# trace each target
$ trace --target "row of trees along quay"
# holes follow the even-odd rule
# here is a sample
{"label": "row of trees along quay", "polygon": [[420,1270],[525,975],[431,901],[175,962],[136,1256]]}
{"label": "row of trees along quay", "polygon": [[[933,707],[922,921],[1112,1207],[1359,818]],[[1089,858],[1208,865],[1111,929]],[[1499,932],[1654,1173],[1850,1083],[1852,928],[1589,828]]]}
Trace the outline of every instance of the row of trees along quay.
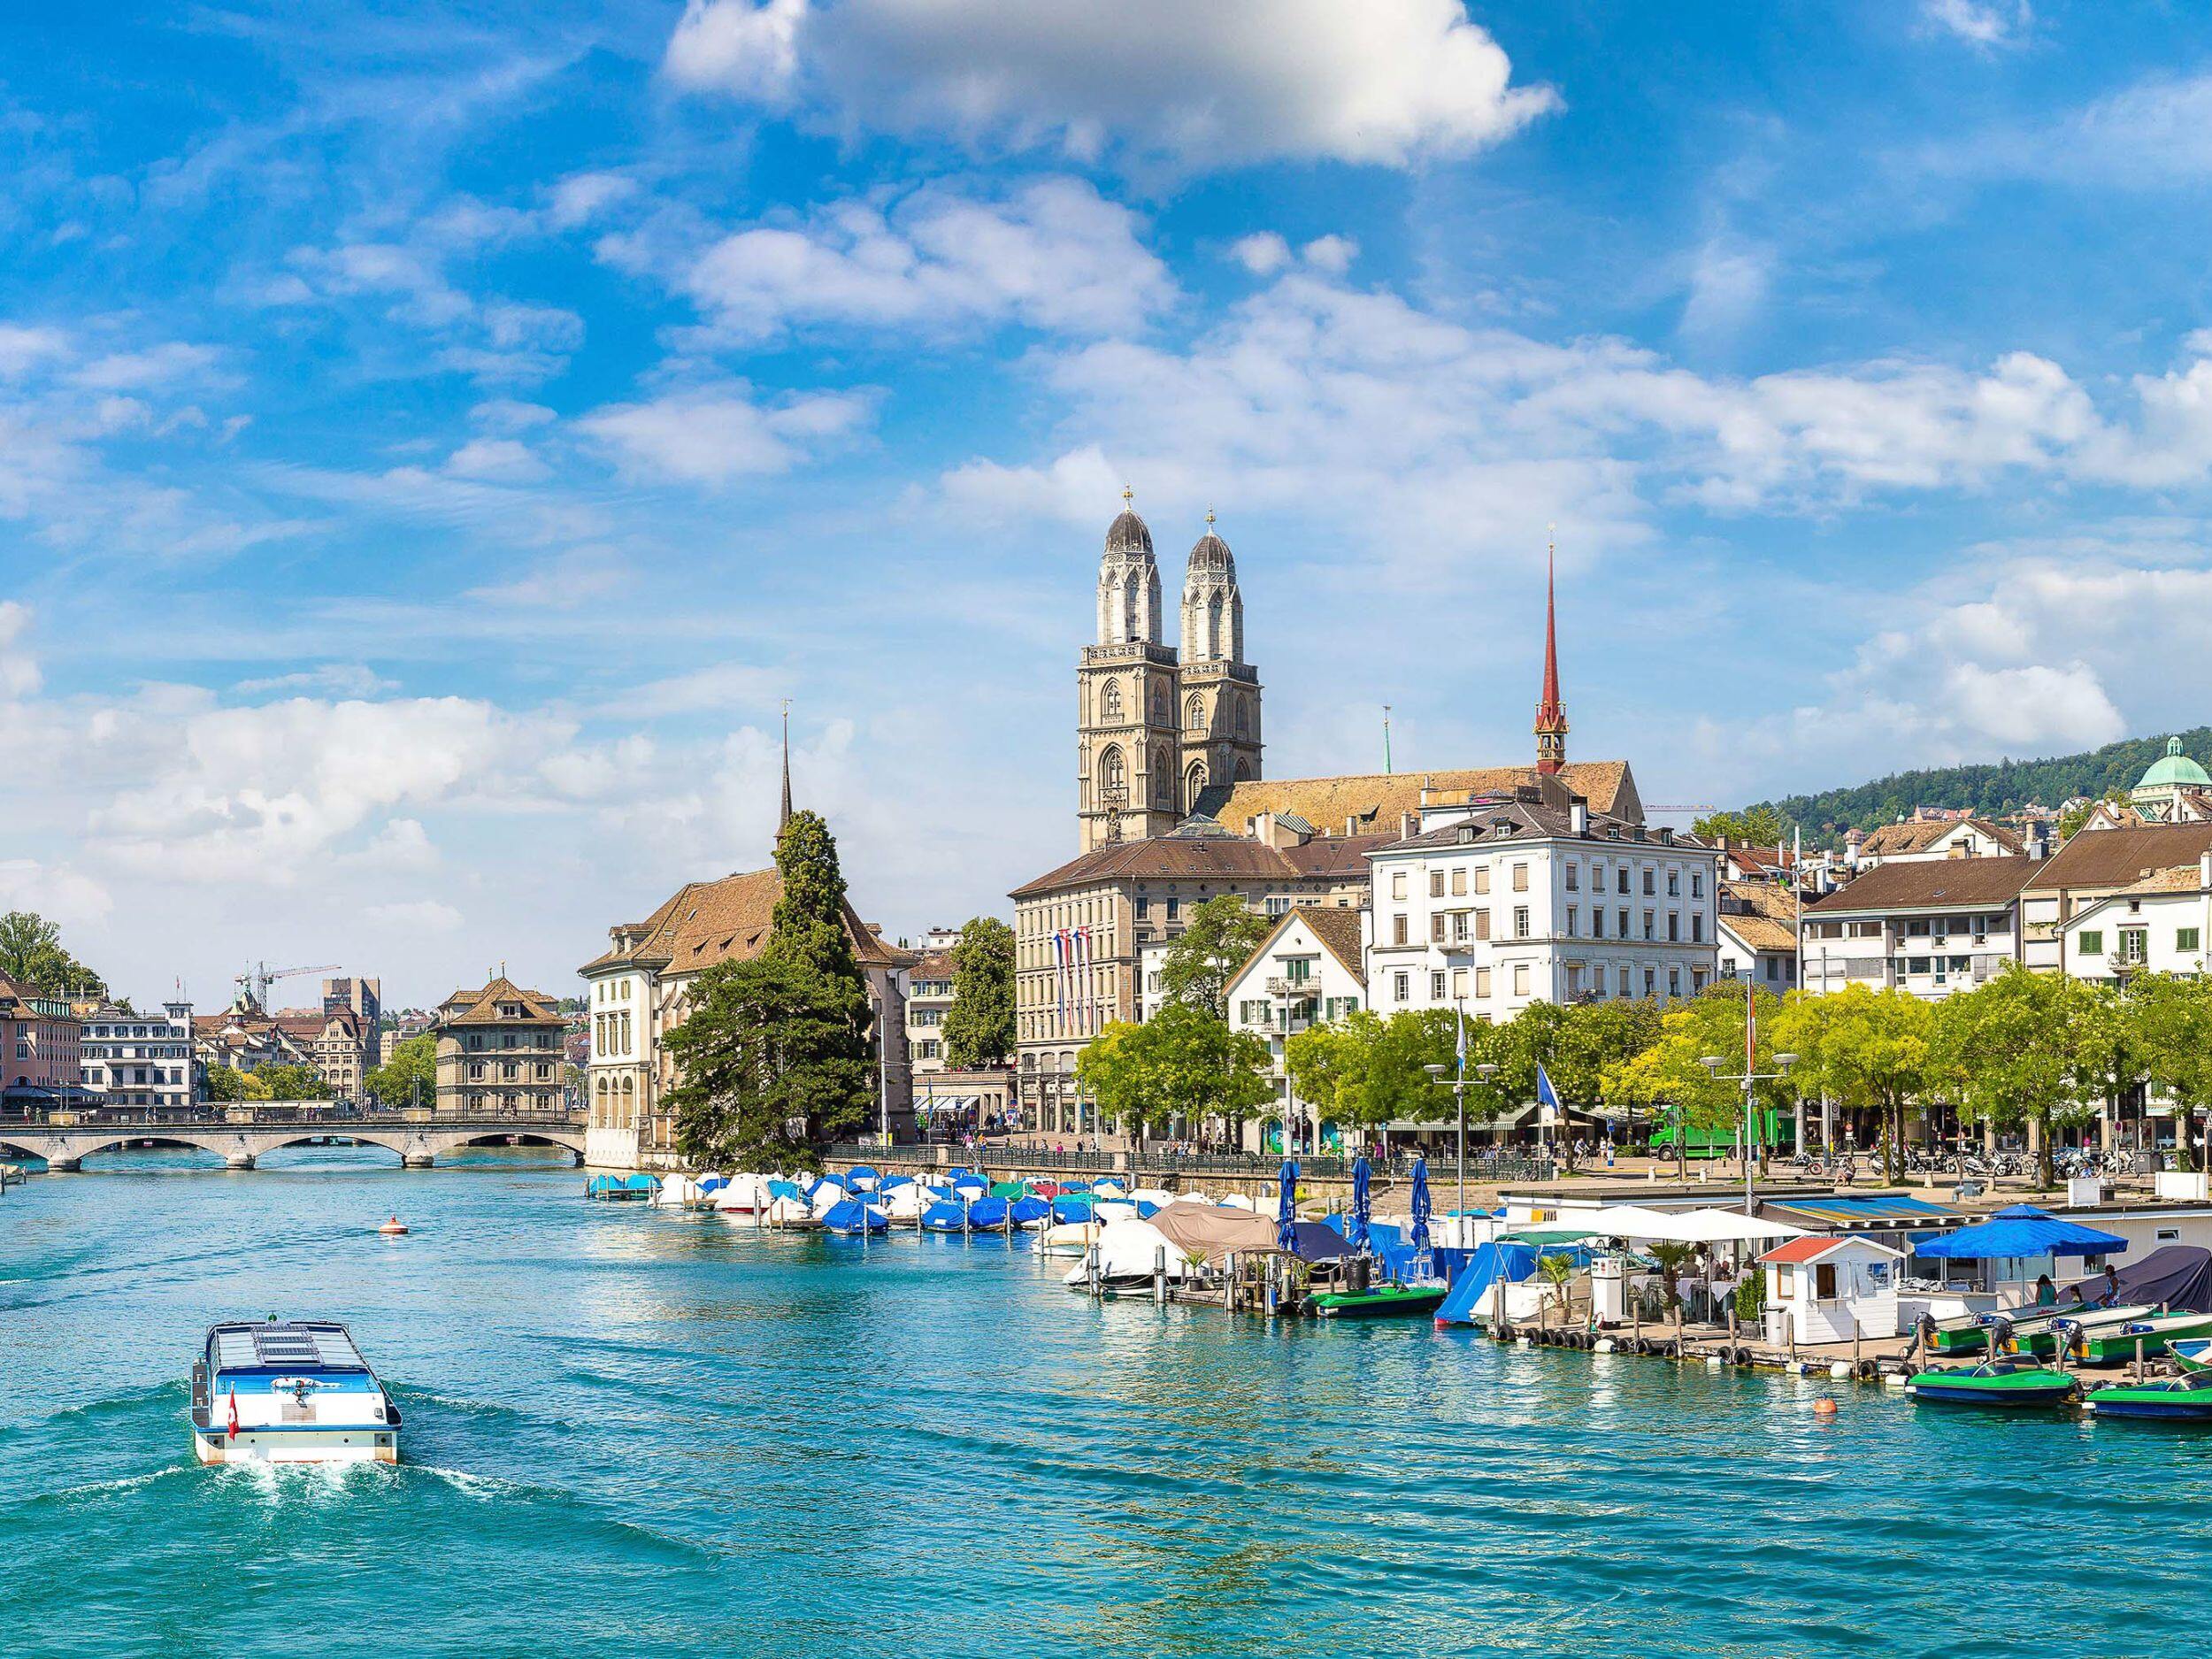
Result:
{"label": "row of trees along quay", "polygon": [[[879,1069],[867,987],[847,930],[847,891],[833,837],[818,813],[794,812],[777,839],[775,860],[783,880],[766,945],[757,958],[716,964],[696,977],[685,1020],[666,1039],[682,1079],[670,1094],[677,1149],[695,1168],[819,1169],[823,1148],[871,1125],[878,1108]],[[945,1033],[949,1057],[956,1067],[1002,1063],[1013,1049],[1012,933],[1002,921],[980,918],[969,923],[955,956],[955,1009]]]}

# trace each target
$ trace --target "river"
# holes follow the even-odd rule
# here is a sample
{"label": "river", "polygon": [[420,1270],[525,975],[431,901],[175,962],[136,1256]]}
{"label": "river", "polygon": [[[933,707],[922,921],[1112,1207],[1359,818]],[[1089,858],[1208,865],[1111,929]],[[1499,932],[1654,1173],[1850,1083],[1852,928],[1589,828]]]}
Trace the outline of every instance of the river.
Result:
{"label": "river", "polygon": [[[38,1179],[0,1197],[0,1650],[14,1659],[91,1655],[671,1655],[1416,1654],[1960,1655],[1993,1642],[2059,1653],[2162,1654],[2198,1637],[2212,1529],[2212,1436],[2138,1425],[1966,1416],[1846,1386],[1833,1419],[1813,1415],[1828,1383],[1690,1371],[1627,1356],[1507,1349],[1418,1324],[1290,1326],[1070,1294],[1036,1259],[998,1241],[764,1236],[717,1217],[584,1202],[580,1172],[526,1152],[475,1152],[433,1171],[400,1171],[380,1152],[299,1148],[231,1174],[181,1152],[111,1155],[96,1173]],[[405,1409],[403,1464],[348,1471],[200,1469],[189,1455],[186,1376],[208,1323],[270,1312],[342,1317]],[[389,1241],[371,1230],[395,1211],[414,1232]]]}

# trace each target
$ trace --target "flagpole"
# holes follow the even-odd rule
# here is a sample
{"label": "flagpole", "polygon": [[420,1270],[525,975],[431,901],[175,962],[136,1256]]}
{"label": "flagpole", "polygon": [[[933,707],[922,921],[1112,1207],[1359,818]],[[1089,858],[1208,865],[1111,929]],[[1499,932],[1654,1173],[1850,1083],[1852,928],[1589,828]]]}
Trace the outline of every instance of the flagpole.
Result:
{"label": "flagpole", "polygon": [[[1458,1225],[1464,1228],[1467,1207],[1465,1153],[1466,1149],[1466,1132],[1464,1095],[1467,1044],[1463,998],[1455,1002],[1458,1021],[1455,1093],[1457,1113],[1457,1199]],[[1455,1233],[1455,1241],[1464,1242]]]}

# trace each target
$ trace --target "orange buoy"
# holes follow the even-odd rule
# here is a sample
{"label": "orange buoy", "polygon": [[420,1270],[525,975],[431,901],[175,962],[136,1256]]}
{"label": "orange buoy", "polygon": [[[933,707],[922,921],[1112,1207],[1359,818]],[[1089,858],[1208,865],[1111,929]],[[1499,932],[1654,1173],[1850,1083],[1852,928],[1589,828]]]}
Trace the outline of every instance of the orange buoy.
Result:
{"label": "orange buoy", "polygon": [[1823,1396],[1815,1402],[1813,1409],[1815,1416],[1820,1417],[1832,1417],[1837,1415],[1837,1403],[1832,1397]]}
{"label": "orange buoy", "polygon": [[377,1232],[382,1236],[391,1237],[404,1236],[409,1233],[409,1228],[394,1215],[388,1221],[378,1227]]}

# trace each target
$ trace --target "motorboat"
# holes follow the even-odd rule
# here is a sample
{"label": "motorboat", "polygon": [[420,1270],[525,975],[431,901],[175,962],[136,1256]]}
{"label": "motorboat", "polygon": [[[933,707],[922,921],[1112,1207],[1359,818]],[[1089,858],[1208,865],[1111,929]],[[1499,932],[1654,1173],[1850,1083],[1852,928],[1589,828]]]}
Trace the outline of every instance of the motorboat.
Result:
{"label": "motorboat", "polygon": [[1038,1235],[1034,1248],[1038,1255],[1082,1257],[1102,1235],[1103,1229],[1096,1221],[1057,1222]]}
{"label": "motorboat", "polygon": [[2154,1312],[2129,1318],[2055,1322],[2055,1329],[2068,1339],[2068,1353],[2081,1363],[2095,1365],[2116,1363],[2134,1358],[2139,1351],[2147,1357],[2164,1353],[2173,1340],[2212,1336],[2212,1314],[2186,1311]]}
{"label": "motorboat", "polygon": [[757,1215],[765,1212],[777,1195],[773,1189],[776,1183],[757,1173],[746,1172],[733,1175],[713,1194],[714,1208],[721,1212],[743,1216]]}
{"label": "motorboat", "polygon": [[888,1230],[888,1217],[872,1203],[849,1198],[833,1206],[818,1217],[824,1231],[841,1235],[861,1235],[883,1233]]}
{"label": "motorboat", "polygon": [[2047,1357],[2059,1354],[2062,1336],[2070,1348],[2079,1337],[2116,1329],[2122,1325],[2154,1315],[2157,1310],[2148,1306],[2124,1306],[2089,1310],[2070,1309],[2024,1332],[2016,1325],[1997,1343],[1999,1351],[2009,1355]]}
{"label": "motorboat", "polygon": [[1199,1277],[1203,1266],[1150,1222],[1133,1218],[1107,1224],[1086,1256],[1063,1279],[1070,1288],[1087,1289],[1092,1285],[1094,1266],[1098,1285],[1109,1288],[1149,1285],[1159,1273],[1173,1283]]}
{"label": "motorboat", "polygon": [[2062,1371],[2007,1359],[1991,1359],[1971,1366],[1934,1369],[1915,1374],[1906,1384],[1906,1392],[1918,1402],[1967,1404],[2003,1409],[2047,1409],[2069,1403],[2078,1391],[2078,1379]]}
{"label": "motorboat", "polygon": [[2170,1355],[2185,1373],[2212,1373],[2212,1336],[2170,1339],[2168,1346]]}
{"label": "motorboat", "polygon": [[2177,1377],[2097,1388],[2084,1396],[2084,1410],[2099,1417],[2192,1421],[2212,1421],[2212,1375],[2199,1371]]}
{"label": "motorboat", "polygon": [[1449,1287],[1441,1282],[1410,1284],[1382,1282],[1367,1286],[1317,1293],[1308,1299],[1311,1311],[1318,1317],[1361,1317],[1432,1316],[1444,1302]]}
{"label": "motorboat", "polygon": [[190,1414],[195,1453],[202,1464],[397,1462],[401,1413],[363,1358],[345,1325],[321,1321],[229,1322],[211,1326],[192,1371]]}

